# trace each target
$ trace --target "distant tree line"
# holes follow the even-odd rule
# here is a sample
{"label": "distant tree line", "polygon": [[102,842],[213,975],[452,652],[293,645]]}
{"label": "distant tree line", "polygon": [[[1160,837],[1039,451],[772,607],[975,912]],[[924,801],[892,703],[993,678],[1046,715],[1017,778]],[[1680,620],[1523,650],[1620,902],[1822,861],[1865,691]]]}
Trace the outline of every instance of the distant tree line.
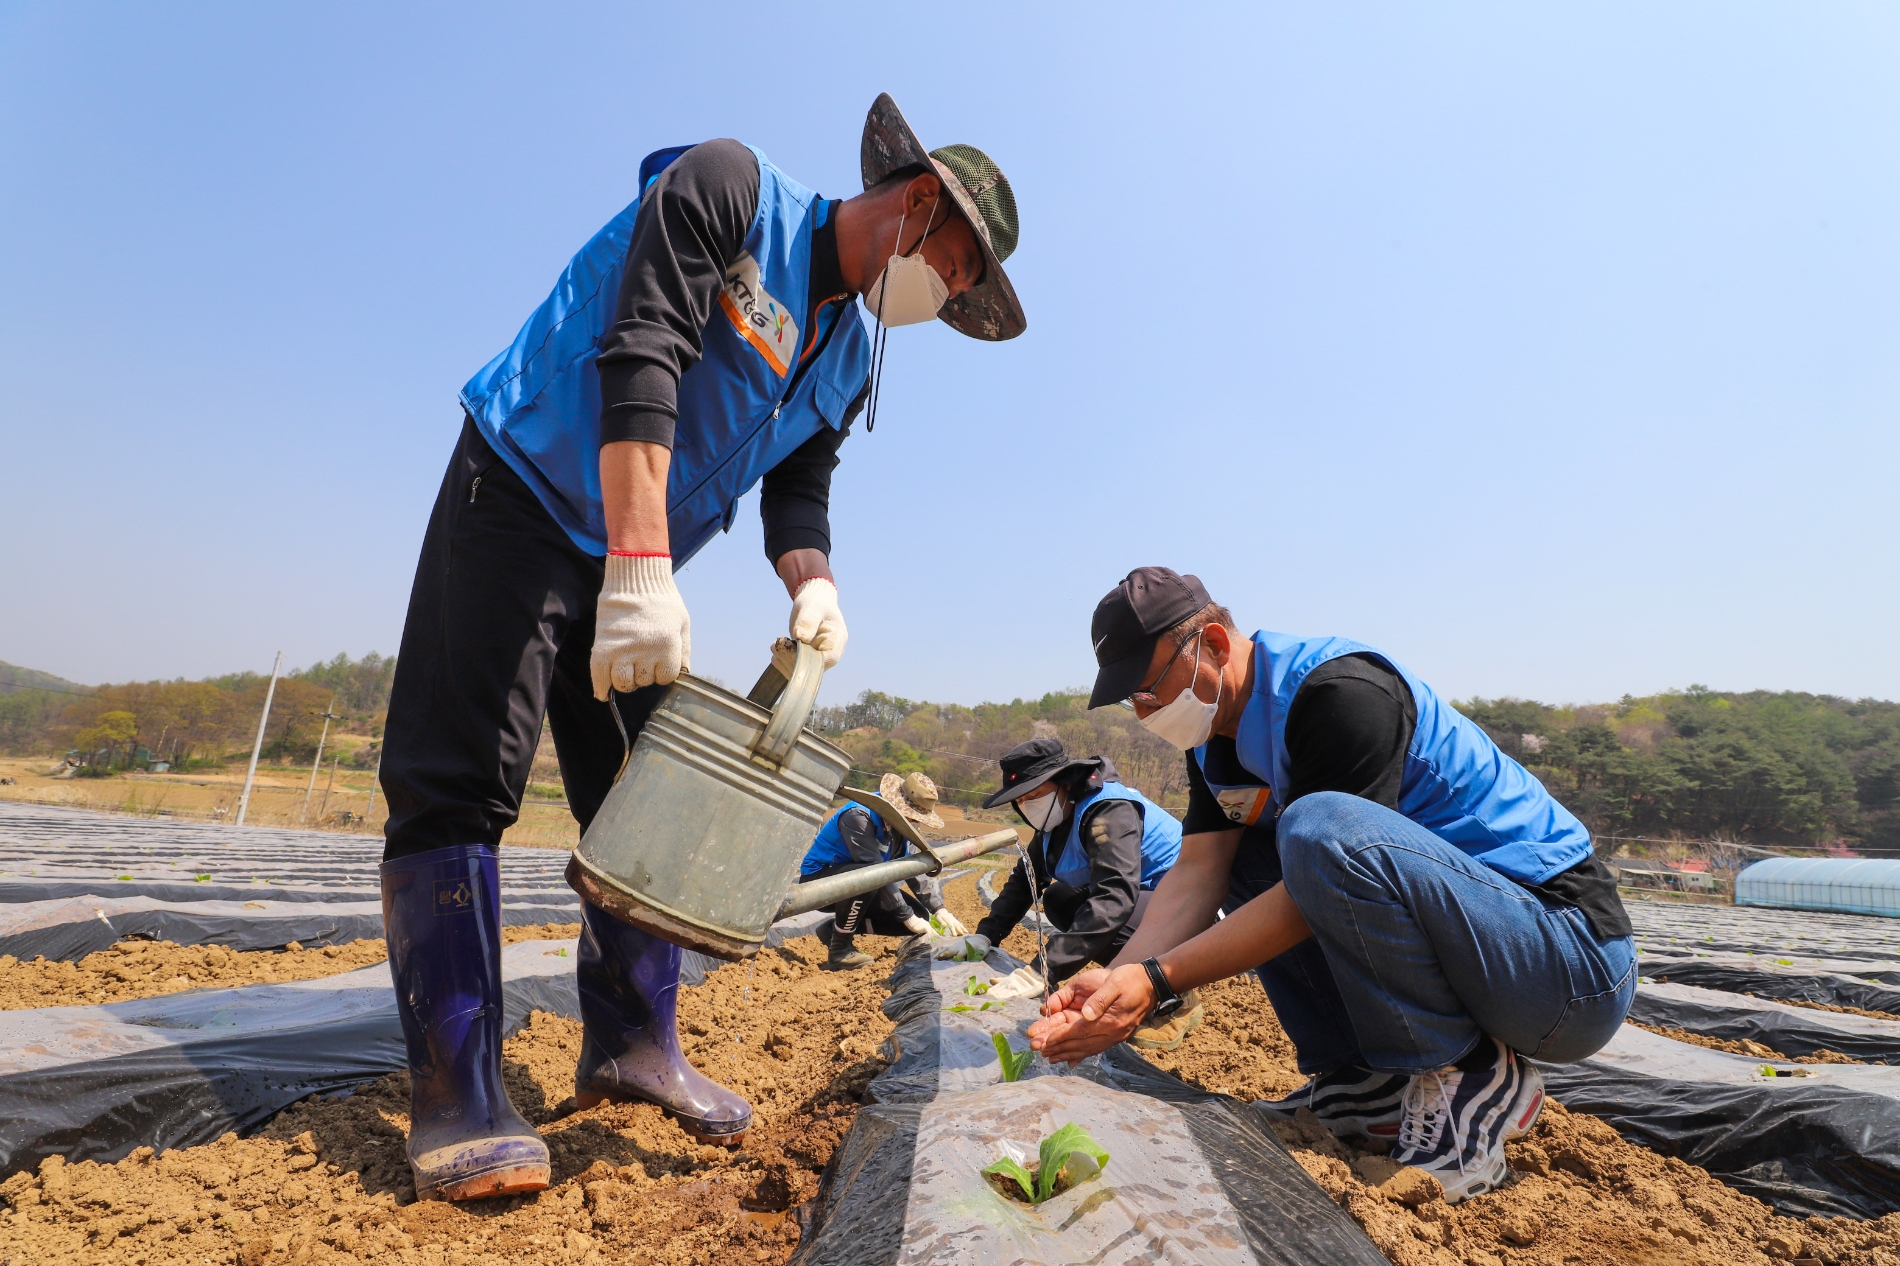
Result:
{"label": "distant tree line", "polygon": [[1476,699],[1457,705],[1596,831],[1622,834],[1726,839],[1757,844],[1900,848],[1900,704],[1789,692],[1719,692],[1695,686],[1642,698],[1626,696],[1616,704],[1561,708],[1521,699]]}
{"label": "distant tree line", "polygon": [[[28,687],[0,696],[0,751],[14,754],[57,755],[76,750],[87,764],[108,769],[166,760],[178,767],[218,763],[250,753],[269,682],[268,675],[249,672],[196,681],[175,680],[100,686],[82,693]],[[298,763],[313,759],[327,710],[337,715],[331,733],[357,735],[359,740],[332,748],[353,766],[373,765],[396,661],[372,652],[357,661],[345,655],[284,674],[277,683],[263,750],[266,761]]]}
{"label": "distant tree line", "polygon": [[[1598,833],[1701,839],[1717,838],[1757,844],[1900,849],[1900,704],[1789,692],[1722,692],[1695,687],[1607,704],[1559,707],[1528,700],[1476,698],[1456,705]],[[811,725],[852,755],[854,784],[871,786],[883,772],[926,772],[952,804],[972,806],[1000,783],[997,759],[1012,746],[1036,736],[1056,736],[1075,756],[1107,755],[1126,781],[1177,812],[1186,805],[1182,754],[1148,733],[1125,708],[1086,709],[1086,691],[1073,690],[974,706],[922,702],[868,690],[852,703],[814,710]],[[20,688],[0,695],[0,752],[55,755],[74,749],[115,768],[145,756],[186,765],[247,757],[268,682],[264,674],[241,673],[200,681],[131,683],[93,688]],[[327,707],[341,716],[331,734],[352,736],[336,748],[355,767],[374,765],[396,660],[371,653],[356,661],[344,654],[280,678],[265,741],[266,760],[296,763],[311,760]]]}
{"label": "distant tree line", "polygon": [[[1457,705],[1597,832],[1688,839],[1718,838],[1765,845],[1900,848],[1900,704],[1786,692],[1729,693],[1696,687],[1610,704],[1564,707],[1517,699],[1475,699]],[[951,803],[969,804],[999,784],[995,759],[1013,745],[1039,734],[1055,735],[1076,755],[1109,755],[1126,781],[1172,809],[1186,805],[1185,771],[1181,755],[1143,730],[1126,708],[1086,709],[1084,692],[1056,692],[1035,700],[968,706],[921,703],[868,690],[851,704],[817,710],[812,724],[852,754],[860,780],[872,784],[881,772],[922,770],[939,783]]]}

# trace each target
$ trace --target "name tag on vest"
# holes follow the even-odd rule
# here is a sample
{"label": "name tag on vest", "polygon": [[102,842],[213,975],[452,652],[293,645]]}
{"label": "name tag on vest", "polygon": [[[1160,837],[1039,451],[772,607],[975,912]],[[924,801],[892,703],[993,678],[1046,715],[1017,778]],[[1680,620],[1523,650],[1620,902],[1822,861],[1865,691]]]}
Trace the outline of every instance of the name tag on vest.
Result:
{"label": "name tag on vest", "polygon": [[761,354],[781,377],[789,375],[799,347],[799,329],[791,312],[764,290],[757,261],[749,254],[741,252],[728,267],[720,300],[720,306],[739,334]]}

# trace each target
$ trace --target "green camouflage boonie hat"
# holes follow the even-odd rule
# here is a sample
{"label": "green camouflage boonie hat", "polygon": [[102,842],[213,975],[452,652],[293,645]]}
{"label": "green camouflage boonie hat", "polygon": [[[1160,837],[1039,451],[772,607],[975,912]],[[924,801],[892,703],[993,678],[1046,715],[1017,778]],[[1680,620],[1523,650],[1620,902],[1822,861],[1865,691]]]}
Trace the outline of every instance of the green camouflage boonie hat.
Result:
{"label": "green camouflage boonie hat", "polygon": [[986,263],[982,282],[945,303],[938,318],[969,337],[999,342],[1018,336],[1026,327],[1026,317],[1001,264],[1018,245],[1019,229],[1015,200],[1007,178],[986,153],[972,146],[955,144],[927,152],[888,93],[879,94],[867,117],[861,140],[861,175],[867,191],[903,167],[918,165],[935,171],[964,219],[971,225]]}

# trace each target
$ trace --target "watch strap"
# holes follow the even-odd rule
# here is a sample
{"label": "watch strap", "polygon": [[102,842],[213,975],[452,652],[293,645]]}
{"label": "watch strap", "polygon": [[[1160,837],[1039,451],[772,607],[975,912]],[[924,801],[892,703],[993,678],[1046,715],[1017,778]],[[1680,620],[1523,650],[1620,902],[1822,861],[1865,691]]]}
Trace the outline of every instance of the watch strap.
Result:
{"label": "watch strap", "polygon": [[1153,1018],[1165,1018],[1171,1015],[1180,1007],[1182,1000],[1168,981],[1156,958],[1151,956],[1143,960],[1141,965],[1147,974],[1156,999],[1149,1015]]}

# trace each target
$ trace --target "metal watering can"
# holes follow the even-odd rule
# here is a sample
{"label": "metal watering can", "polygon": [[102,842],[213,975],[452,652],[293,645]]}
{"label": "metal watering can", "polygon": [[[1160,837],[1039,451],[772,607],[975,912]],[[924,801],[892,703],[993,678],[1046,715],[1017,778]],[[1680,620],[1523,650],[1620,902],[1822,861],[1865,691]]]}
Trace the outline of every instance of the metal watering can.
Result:
{"label": "metal watering can", "polygon": [[571,858],[565,878],[583,897],[624,922],[715,957],[734,960],[756,953],[798,876],[799,866],[853,762],[844,751],[803,729],[817,696],[824,666],[821,653],[799,642],[790,681],[769,666],[747,698],[685,673],[676,680],[631,747],[621,772]]}

